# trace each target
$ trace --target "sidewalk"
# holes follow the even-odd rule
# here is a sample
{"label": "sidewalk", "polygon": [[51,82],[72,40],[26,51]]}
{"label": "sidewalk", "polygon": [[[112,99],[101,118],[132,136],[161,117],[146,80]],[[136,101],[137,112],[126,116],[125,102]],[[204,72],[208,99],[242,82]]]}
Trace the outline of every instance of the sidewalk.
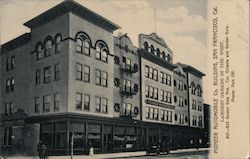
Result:
{"label": "sidewalk", "polygon": [[[135,152],[124,152],[118,153],[100,154],[95,154],[94,156],[80,155],[74,155],[73,159],[99,159],[122,158],[128,158],[133,157],[144,156],[146,155],[146,151],[139,151]],[[182,153],[195,152],[209,151],[209,148],[199,148],[198,150],[195,148],[191,148],[193,149],[185,149],[171,150],[169,154],[167,155],[177,154]],[[28,156],[30,157],[25,156],[21,157],[14,156],[12,157],[8,157],[8,159],[39,159],[38,157],[32,156]],[[71,156],[49,156],[48,159],[71,159]]]}

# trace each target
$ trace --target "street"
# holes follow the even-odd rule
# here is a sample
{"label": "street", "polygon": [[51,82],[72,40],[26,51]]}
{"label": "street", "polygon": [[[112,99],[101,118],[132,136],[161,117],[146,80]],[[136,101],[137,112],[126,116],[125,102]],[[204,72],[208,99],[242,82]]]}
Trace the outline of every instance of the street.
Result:
{"label": "street", "polygon": [[208,150],[204,150],[202,151],[198,151],[188,152],[178,153],[174,153],[166,155],[162,154],[164,155],[145,156],[135,157],[133,157],[129,158],[132,159],[156,159],[160,158],[165,159],[208,159]]}

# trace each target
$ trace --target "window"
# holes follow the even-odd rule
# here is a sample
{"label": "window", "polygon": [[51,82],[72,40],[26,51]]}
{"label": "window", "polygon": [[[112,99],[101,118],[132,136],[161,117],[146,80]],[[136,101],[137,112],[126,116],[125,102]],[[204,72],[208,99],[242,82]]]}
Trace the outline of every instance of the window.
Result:
{"label": "window", "polygon": [[14,103],[10,102],[9,103],[5,103],[5,114],[6,116],[13,115]]}
{"label": "window", "polygon": [[12,57],[8,57],[7,60],[6,69],[7,71],[11,70],[15,68],[15,56],[10,56]]}
{"label": "window", "polygon": [[82,64],[77,63],[76,66],[76,79],[78,80],[82,80],[83,78],[82,74],[83,72],[83,68]]}
{"label": "window", "polygon": [[192,124],[193,126],[197,126],[197,116],[192,116]]}
{"label": "window", "polygon": [[166,102],[171,103],[171,92],[166,91],[162,90],[160,90],[160,100]]}
{"label": "window", "polygon": [[196,100],[193,100],[192,98],[192,109],[196,110]]}
{"label": "window", "polygon": [[88,110],[89,112],[90,108],[90,96],[88,94],[84,94],[84,110]]}
{"label": "window", "polygon": [[195,89],[196,91],[195,85],[192,81],[191,86],[191,94],[195,95],[196,94]]}
{"label": "window", "polygon": [[160,72],[160,82],[171,86],[171,76],[163,72]]}
{"label": "window", "polygon": [[155,68],[153,71],[153,79],[157,81],[158,79],[158,72]]}
{"label": "window", "polygon": [[108,84],[108,73],[104,71],[102,73],[102,86],[107,86]]}
{"label": "window", "polygon": [[45,47],[45,52],[44,57],[47,57],[51,55],[52,42],[53,41],[49,40],[47,42],[46,40]]}
{"label": "window", "polygon": [[108,73],[107,72],[96,69],[96,83],[97,85],[101,85],[107,87],[108,85]]}
{"label": "window", "polygon": [[60,94],[59,93],[55,93],[54,96],[54,110],[59,110],[60,104]]}
{"label": "window", "polygon": [[150,116],[149,107],[146,107],[146,118],[148,119]]}
{"label": "window", "polygon": [[198,83],[197,88],[197,96],[201,97],[202,89],[201,91],[201,87]]}
{"label": "window", "polygon": [[179,80],[176,81],[177,85],[176,86],[178,90],[183,91],[183,82]]}
{"label": "window", "polygon": [[77,52],[81,52],[80,53],[82,52],[83,43],[81,38],[77,38],[77,47],[76,48]]}
{"label": "window", "polygon": [[145,66],[145,77],[149,78],[149,66]]}
{"label": "window", "polygon": [[199,116],[199,120],[198,118],[199,122],[198,120],[198,126],[201,127],[202,127],[202,116]]}
{"label": "window", "polygon": [[44,83],[50,83],[51,79],[51,67],[49,66],[50,67],[45,67],[44,70]]}
{"label": "window", "polygon": [[167,75],[167,83],[170,87],[171,85],[171,76],[169,75]]}
{"label": "window", "polygon": [[86,65],[84,65],[84,81],[86,82],[90,82],[90,67]]}
{"label": "window", "polygon": [[82,108],[82,93],[76,93],[76,109],[80,110],[79,109],[81,110]]}
{"label": "window", "polygon": [[54,80],[58,81],[59,79],[60,81],[60,64],[55,64],[54,67],[54,72],[55,70],[54,75]]}
{"label": "window", "polygon": [[106,62],[108,61],[108,49],[105,44],[101,43],[98,43],[96,47],[96,59]]}
{"label": "window", "polygon": [[149,86],[147,84],[145,88],[145,93],[146,97],[149,97]]}
{"label": "window", "polygon": [[158,88],[154,88],[154,99],[158,99]]}
{"label": "window", "polygon": [[37,47],[37,48],[36,52],[37,50],[36,55],[36,59],[38,60],[42,59],[42,47],[40,43]]}
{"label": "window", "polygon": [[43,112],[49,112],[50,110],[50,96],[48,95],[44,96],[43,97]]}
{"label": "window", "polygon": [[34,109],[35,113],[41,112],[40,111],[40,98],[39,97],[35,97],[34,100]]}
{"label": "window", "polygon": [[6,82],[6,93],[13,92],[14,91],[15,79],[13,78],[9,79],[7,79]]}
{"label": "window", "polygon": [[56,40],[55,41],[55,52],[56,54],[61,52],[61,36],[57,36]]}
{"label": "window", "polygon": [[8,128],[4,128],[4,145],[8,146],[12,145],[12,127],[6,127]]}
{"label": "window", "polygon": [[40,84],[41,82],[41,73],[40,69],[37,69],[36,72],[36,79],[35,80],[36,84]]}
{"label": "window", "polygon": [[184,106],[184,104],[183,97],[178,96],[177,98],[177,102],[178,106]]}
{"label": "window", "polygon": [[198,100],[198,111],[202,111],[202,102],[199,102]]}
{"label": "window", "polygon": [[96,97],[95,99],[96,107],[96,112],[101,112],[101,98],[100,97]]}
{"label": "window", "polygon": [[160,116],[161,114],[161,120],[167,122],[172,122],[172,112],[167,110],[161,110]]}
{"label": "window", "polygon": [[96,75],[96,83],[97,85],[101,85],[101,70],[96,69],[95,73]]}
{"label": "window", "polygon": [[150,50],[151,53],[154,53],[154,47],[155,46],[151,45]]}
{"label": "window", "polygon": [[122,103],[124,112],[124,115],[129,116],[132,114],[132,104],[130,103]]}
{"label": "window", "polygon": [[90,55],[90,42],[85,39],[84,42],[84,54],[89,55]]}
{"label": "window", "polygon": [[108,99],[106,98],[102,98],[102,107],[101,111],[104,113],[107,113],[108,103]]}
{"label": "window", "polygon": [[148,44],[149,43],[145,42],[144,42],[143,46],[144,44],[144,48],[147,52],[148,50]]}

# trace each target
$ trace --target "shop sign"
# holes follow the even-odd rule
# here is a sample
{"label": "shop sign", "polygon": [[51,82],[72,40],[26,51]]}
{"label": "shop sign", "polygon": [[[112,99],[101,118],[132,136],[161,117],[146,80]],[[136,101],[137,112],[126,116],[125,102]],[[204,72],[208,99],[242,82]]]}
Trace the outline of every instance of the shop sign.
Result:
{"label": "shop sign", "polygon": [[171,109],[175,109],[175,107],[174,106],[163,103],[158,102],[150,100],[145,100],[146,103],[152,105],[158,106]]}
{"label": "shop sign", "polygon": [[97,135],[93,134],[88,134],[88,139],[100,139],[100,135],[98,133]]}
{"label": "shop sign", "polygon": [[114,140],[122,141],[126,141],[124,140],[129,141],[136,141],[136,137],[126,136],[122,137],[118,136],[114,136]]}

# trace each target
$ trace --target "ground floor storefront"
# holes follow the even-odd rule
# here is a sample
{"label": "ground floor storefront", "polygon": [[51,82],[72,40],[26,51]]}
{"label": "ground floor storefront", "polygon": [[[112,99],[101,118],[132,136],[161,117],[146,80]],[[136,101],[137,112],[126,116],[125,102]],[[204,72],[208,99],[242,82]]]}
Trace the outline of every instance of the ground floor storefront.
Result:
{"label": "ground floor storefront", "polygon": [[[33,147],[34,150],[22,150],[25,151],[30,151],[35,152],[38,141],[41,140],[47,147],[47,155],[70,155],[72,150],[74,154],[88,154],[90,144],[94,149],[94,154],[103,153],[123,152],[136,151],[143,151],[148,149],[152,145],[159,144],[170,149],[195,148],[200,147],[207,147],[203,129],[199,129],[172,125],[149,123],[126,118],[104,118],[89,116],[68,115],[63,115],[47,117],[32,118],[26,121],[30,125],[34,124],[37,128],[28,130],[37,132],[28,132],[31,134],[39,134],[35,137],[31,136],[28,140],[34,140],[29,143],[25,143],[25,139],[18,139],[24,143],[24,147],[29,144],[29,147]],[[12,144],[9,149],[14,149],[16,141],[12,141]]]}

